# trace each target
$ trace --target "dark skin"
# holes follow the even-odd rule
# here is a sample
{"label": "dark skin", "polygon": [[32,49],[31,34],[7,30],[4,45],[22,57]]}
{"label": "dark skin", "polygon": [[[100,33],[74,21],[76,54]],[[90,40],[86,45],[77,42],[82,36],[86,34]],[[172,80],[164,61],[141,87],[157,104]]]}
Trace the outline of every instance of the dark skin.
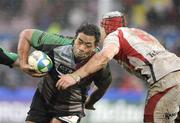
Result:
{"label": "dark skin", "polygon": [[38,72],[32,67],[28,64],[28,58],[29,52],[31,48],[31,38],[34,31],[33,29],[29,29],[29,30],[24,31],[20,34],[19,41],[18,49],[18,53],[20,57],[19,58],[19,64],[21,69],[26,73],[32,76],[33,77],[41,77],[46,75],[46,73],[42,73]]}

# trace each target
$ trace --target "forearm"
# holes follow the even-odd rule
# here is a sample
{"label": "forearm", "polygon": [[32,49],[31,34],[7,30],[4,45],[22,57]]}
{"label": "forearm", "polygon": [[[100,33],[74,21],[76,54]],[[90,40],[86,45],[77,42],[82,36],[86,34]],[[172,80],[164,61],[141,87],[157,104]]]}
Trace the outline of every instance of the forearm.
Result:
{"label": "forearm", "polygon": [[97,53],[82,67],[78,70],[73,73],[74,75],[79,76],[82,78],[86,77],[91,74],[96,72],[106,66],[109,61],[118,53],[119,49],[119,47],[117,47],[117,46],[113,44],[110,44],[104,48],[98,53]]}
{"label": "forearm", "polygon": [[30,39],[31,39],[31,35],[32,35],[30,31],[28,30],[23,30],[25,31],[21,32],[19,39],[18,48],[19,60],[20,64],[27,64],[28,56],[29,52],[31,48]]}
{"label": "forearm", "polygon": [[101,90],[96,88],[96,90],[94,90],[90,96],[88,98],[86,102],[86,104],[90,105],[91,106],[92,106],[103,97],[103,96],[106,91],[105,89]]}
{"label": "forearm", "polygon": [[20,42],[18,46],[18,48],[19,60],[20,64],[27,64],[28,56],[30,50],[30,46],[28,42],[23,42],[25,43]]}
{"label": "forearm", "polygon": [[17,60],[18,56],[17,54],[9,51],[5,48],[1,47],[0,48],[0,64],[2,64],[12,67],[16,60]]}
{"label": "forearm", "polygon": [[104,53],[98,53],[96,54],[82,67],[73,73],[75,75],[77,75],[81,77],[82,78],[86,77],[91,74],[96,72],[106,66],[109,61],[109,58],[104,55]]}

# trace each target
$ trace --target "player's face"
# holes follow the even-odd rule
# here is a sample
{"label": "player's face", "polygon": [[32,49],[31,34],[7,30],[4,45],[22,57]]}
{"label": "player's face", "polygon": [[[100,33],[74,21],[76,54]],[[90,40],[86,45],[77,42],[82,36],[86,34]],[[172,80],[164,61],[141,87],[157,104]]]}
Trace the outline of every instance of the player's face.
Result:
{"label": "player's face", "polygon": [[77,37],[74,42],[74,46],[73,51],[76,58],[80,60],[83,60],[90,56],[93,52],[93,51],[96,47],[95,41],[95,37],[93,36],[89,36],[83,33],[79,33]]}

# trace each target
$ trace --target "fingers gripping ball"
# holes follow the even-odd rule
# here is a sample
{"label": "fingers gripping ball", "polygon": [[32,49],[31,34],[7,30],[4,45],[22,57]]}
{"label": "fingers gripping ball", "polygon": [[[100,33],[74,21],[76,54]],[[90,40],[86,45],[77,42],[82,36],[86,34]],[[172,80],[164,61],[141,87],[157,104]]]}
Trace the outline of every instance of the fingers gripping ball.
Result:
{"label": "fingers gripping ball", "polygon": [[29,55],[28,60],[28,64],[30,65],[36,70],[40,72],[45,73],[49,71],[50,71],[53,66],[53,63],[49,56],[41,51],[34,51]]}

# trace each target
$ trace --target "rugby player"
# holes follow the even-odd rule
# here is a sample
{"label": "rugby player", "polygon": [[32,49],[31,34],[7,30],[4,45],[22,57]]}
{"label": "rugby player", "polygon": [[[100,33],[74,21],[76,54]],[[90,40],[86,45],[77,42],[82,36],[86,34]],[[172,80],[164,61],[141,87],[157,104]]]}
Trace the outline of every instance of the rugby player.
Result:
{"label": "rugby player", "polygon": [[101,32],[103,40],[103,48],[100,52],[96,54],[82,67],[77,71],[71,74],[61,76],[60,80],[58,81],[57,86],[62,89],[66,89],[68,87],[78,82],[73,78],[80,78],[82,79],[103,68],[110,60],[114,59],[128,71],[133,74],[142,79],[147,83],[148,87],[148,91],[147,98],[144,111],[144,123],[174,123],[175,120],[179,111],[180,101],[180,58],[175,55],[175,54],[168,51],[163,47],[155,37],[148,33],[140,29],[136,28],[127,28],[124,13],[116,11],[114,12],[110,12],[104,15],[101,22]]}
{"label": "rugby player", "polygon": [[[72,76],[79,83],[66,90],[59,90],[56,86],[57,82],[63,74],[70,74],[81,67],[83,65],[98,51],[97,47],[100,39],[100,31],[98,27],[92,24],[84,24],[77,29],[76,34],[74,38],[68,38],[58,35],[47,33],[39,30],[33,29],[27,29],[21,32],[19,39],[18,50],[20,66],[21,69],[28,74],[39,77],[42,75],[37,73],[28,65],[27,60],[29,52],[32,47],[43,52],[47,53],[53,62],[53,69],[49,72],[44,77],[42,81],[38,83],[38,87],[33,98],[28,115],[26,119],[26,123],[76,123],[80,122],[80,119],[85,116],[84,108],[94,110],[94,105],[104,94],[109,86],[111,82],[111,74],[109,69],[109,65],[107,65],[94,74],[86,77],[80,81],[80,78],[76,78]],[[91,95],[87,98],[88,91],[90,88],[93,81],[96,89],[92,91]]]}

